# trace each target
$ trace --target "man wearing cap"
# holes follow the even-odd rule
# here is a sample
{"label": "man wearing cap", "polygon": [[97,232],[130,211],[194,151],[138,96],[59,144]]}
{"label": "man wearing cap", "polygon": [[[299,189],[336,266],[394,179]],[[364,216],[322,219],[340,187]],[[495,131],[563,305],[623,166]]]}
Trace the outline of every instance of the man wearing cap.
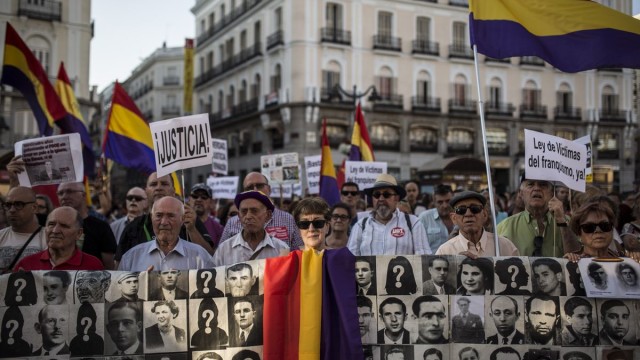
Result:
{"label": "man wearing cap", "polygon": [[523,256],[561,257],[566,253],[581,249],[577,238],[567,226],[568,219],[565,215],[562,201],[553,196],[552,184],[548,181],[528,179],[523,172],[519,192],[524,203],[525,210],[509,217],[498,224],[497,229],[498,234],[511,240]]}
{"label": "man wearing cap", "polygon": [[211,214],[213,199],[212,191],[210,187],[203,183],[199,183],[192,186],[189,200],[189,204],[194,210],[197,216],[204,225],[210,237],[215,250],[219,244],[220,239],[223,232],[224,228]]}
{"label": "man wearing cap", "polygon": [[[484,230],[483,225],[486,221],[488,216],[485,197],[479,193],[471,191],[464,191],[455,195],[449,204],[453,209],[451,216],[454,222],[459,228],[459,234],[449,240],[438,248],[435,255],[456,255],[460,254],[472,257],[483,256],[496,256],[495,242],[493,234]],[[518,249],[507,239],[499,236],[500,256],[519,256]]]}
{"label": "man wearing cap", "polygon": [[348,243],[349,250],[356,256],[371,255],[432,254],[425,230],[416,216],[403,213],[397,208],[398,202],[407,195],[405,189],[399,185],[394,177],[388,174],[380,174],[372,187],[364,190],[367,195],[373,198],[373,209],[369,215],[359,220],[352,228]]}
{"label": "man wearing cap", "polygon": [[260,191],[246,191],[236,195],[234,202],[238,209],[240,222],[242,225],[241,231],[233,237],[221,243],[213,258],[214,266],[224,266],[256,259],[263,259],[279,256],[289,251],[289,247],[285,242],[270,235],[265,229],[265,224],[269,223],[273,215],[274,209],[274,204],[268,196]]}
{"label": "man wearing cap", "polygon": [[159,271],[172,269],[181,270],[208,268],[213,267],[210,254],[201,246],[187,241],[179,236],[184,220],[185,212],[183,204],[173,196],[166,196],[154,202],[150,216],[152,220],[154,239],[140,244],[127,251],[122,258],[118,270],[125,271],[139,271],[154,270]]}
{"label": "man wearing cap", "polygon": [[121,297],[116,300],[116,302],[123,301],[128,301],[132,302],[139,301],[143,301],[145,300],[138,297],[139,287],[138,272],[123,272],[117,279],[118,288],[120,289],[121,293]]}
{"label": "man wearing cap", "polygon": [[147,196],[144,190],[139,187],[132,187],[127,193],[125,197],[127,214],[121,218],[111,222],[110,226],[115,237],[116,242],[118,243],[126,226],[137,217],[146,213],[148,209],[147,203]]}
{"label": "man wearing cap", "polygon": [[[271,218],[265,224],[265,230],[274,237],[283,241],[293,250],[299,249],[304,246],[300,232],[291,214],[290,214],[274,207]],[[265,176],[258,172],[251,172],[244,177],[243,186],[245,192],[254,190],[259,191],[268,197],[271,195],[271,189]],[[239,233],[243,227],[242,221],[239,216],[234,216],[226,223],[220,242],[226,241]]]}

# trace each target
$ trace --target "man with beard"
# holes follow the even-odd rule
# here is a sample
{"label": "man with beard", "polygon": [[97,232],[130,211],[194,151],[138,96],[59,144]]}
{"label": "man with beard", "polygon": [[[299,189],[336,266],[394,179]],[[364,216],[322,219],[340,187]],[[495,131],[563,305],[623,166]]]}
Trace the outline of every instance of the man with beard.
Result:
{"label": "man with beard", "polygon": [[375,271],[372,265],[375,260],[375,257],[357,257],[355,264],[355,272],[357,287],[357,291],[358,295],[376,295]]}
{"label": "man with beard", "polygon": [[629,330],[630,322],[630,309],[625,303],[619,300],[607,300],[602,303],[600,310],[602,329],[599,334],[600,345],[611,345],[615,346],[634,345],[634,344],[624,339]]}
{"label": "man with beard", "polygon": [[564,281],[563,269],[558,261],[550,258],[539,258],[533,261],[531,266],[533,273],[534,281],[537,286],[537,292],[552,296],[566,296],[566,285]]}
{"label": "man with beard", "polygon": [[560,310],[558,298],[542,294],[538,294],[528,298],[525,304],[526,315],[525,318],[525,331],[527,338],[527,344],[538,345],[560,345],[561,342],[558,330],[560,318]]}
{"label": "man with beard", "polygon": [[105,302],[105,294],[111,283],[111,273],[107,271],[80,271],[76,274],[75,287],[76,295],[80,303],[88,302],[91,303],[100,303]]}
{"label": "man with beard", "polygon": [[516,329],[516,323],[520,316],[520,314],[516,300],[508,296],[497,296],[491,301],[490,308],[490,316],[493,320],[497,331],[497,334],[487,337],[487,344],[524,344],[525,339],[524,334]]}
{"label": "man with beard", "polygon": [[561,334],[562,338],[562,342],[564,346],[593,346],[598,345],[598,337],[592,333],[593,316],[592,311],[593,307],[587,299],[579,297],[569,297],[564,306],[565,317],[566,325],[563,329]]}
{"label": "man with beard", "polygon": [[428,259],[428,271],[431,277],[431,278],[423,283],[423,295],[446,295],[455,294],[456,290],[455,287],[446,282],[449,274],[449,262],[447,258],[442,256],[430,256]]}
{"label": "man with beard", "polygon": [[70,352],[67,344],[68,318],[68,307],[54,309],[48,304],[38,312],[38,322],[35,323],[35,331],[42,336],[42,346],[31,354],[35,356],[68,355]]}
{"label": "man with beard", "polygon": [[188,292],[182,289],[177,286],[178,279],[181,275],[181,271],[173,269],[171,270],[164,270],[157,273],[158,279],[159,277],[161,287],[150,294],[150,300],[169,300],[188,299]]}
{"label": "man with beard", "polygon": [[377,340],[378,344],[410,344],[410,332],[403,327],[407,317],[406,306],[400,299],[393,297],[386,297],[379,306],[379,318],[383,321],[385,328],[377,332]]}
{"label": "man with beard", "polygon": [[416,298],[412,305],[414,316],[417,320],[418,324],[418,337],[414,343],[417,344],[444,344],[448,343],[448,339],[444,335],[445,324],[447,323],[447,317],[445,308],[441,301],[435,296],[428,295]]}
{"label": "man with beard", "polygon": [[191,189],[191,193],[189,197],[189,204],[194,210],[196,214],[207,230],[213,244],[214,250],[219,245],[220,239],[223,232],[224,228],[211,214],[213,202],[213,197],[211,189],[205,183],[197,183]]}
{"label": "man with beard", "polygon": [[373,305],[372,300],[365,296],[357,296],[357,307],[359,322],[359,329],[361,340],[363,344],[376,344],[376,338],[375,333],[371,331],[370,324],[371,320],[373,316],[372,309],[373,311]]}
{"label": "man with beard", "polygon": [[449,235],[455,226],[451,217],[451,208],[449,204],[454,195],[451,186],[441,184],[436,186],[433,192],[435,208],[429,209],[420,214],[419,219],[426,230],[430,246],[433,251],[437,251],[439,247],[449,239]]}
{"label": "man with beard", "polygon": [[257,282],[257,277],[253,275],[253,268],[248,263],[238,263],[227,268],[226,273],[226,286],[229,291],[229,295],[233,297],[240,297],[250,295],[257,295],[257,290],[255,286]]}
{"label": "man with beard", "polygon": [[127,193],[125,198],[127,211],[126,215],[110,223],[110,226],[115,237],[116,242],[118,243],[126,226],[137,217],[146,213],[148,206],[147,195],[143,189],[139,187],[132,187]]}
{"label": "man with beard", "polygon": [[417,217],[413,215],[402,213],[397,207],[399,201],[407,195],[404,188],[398,185],[396,179],[388,174],[380,174],[371,188],[366,189],[365,193],[373,198],[373,204],[374,210],[367,216],[360,220],[353,226],[348,243],[349,250],[356,256],[367,255],[399,255],[416,254],[420,255],[432,253],[429,244],[424,226],[421,226]]}

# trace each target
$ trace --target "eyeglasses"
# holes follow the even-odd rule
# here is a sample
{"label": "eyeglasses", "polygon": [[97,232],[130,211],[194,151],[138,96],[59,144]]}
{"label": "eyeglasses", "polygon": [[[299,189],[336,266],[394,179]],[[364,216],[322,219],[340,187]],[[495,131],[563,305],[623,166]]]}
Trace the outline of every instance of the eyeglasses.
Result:
{"label": "eyeglasses", "polygon": [[320,220],[306,221],[302,220],[304,221],[299,221],[298,220],[297,225],[299,229],[305,230],[309,229],[310,225],[312,224],[315,229],[320,229],[324,227],[326,223],[326,220]]}
{"label": "eyeglasses", "polygon": [[333,220],[337,221],[341,220],[344,221],[348,221],[350,218],[350,216],[348,215],[332,214],[331,216]]}
{"label": "eyeglasses", "polygon": [[190,194],[191,195],[189,196],[195,200],[201,199],[199,200],[206,200],[210,198],[206,195],[202,195]]}
{"label": "eyeglasses", "polygon": [[22,210],[25,206],[27,204],[34,203],[35,201],[24,202],[20,201],[17,201],[13,202],[6,202],[3,204],[2,205],[4,209],[8,211],[9,210],[13,207],[17,210]]}
{"label": "eyeglasses", "polygon": [[542,247],[544,238],[542,236],[538,235],[539,236],[534,237],[533,241],[534,243],[534,250],[533,255],[534,257],[538,257],[542,256]]}
{"label": "eyeglasses", "polygon": [[341,194],[344,196],[358,196],[359,192],[357,191],[341,191]]}
{"label": "eyeglasses", "polygon": [[454,210],[457,215],[461,215],[462,216],[466,214],[468,209],[471,210],[472,215],[473,214],[478,214],[483,210],[483,206],[481,205],[474,205],[466,206],[462,205],[464,206],[455,207]]}
{"label": "eyeglasses", "polygon": [[146,198],[141,196],[135,195],[127,195],[126,198],[127,201],[133,201],[140,202],[144,200],[146,200]]}
{"label": "eyeglasses", "polygon": [[58,191],[57,194],[58,197],[61,197],[65,195],[70,195],[74,193],[78,193],[79,192],[84,193],[84,190],[60,190],[62,191]]}
{"label": "eyeglasses", "polygon": [[244,187],[244,191],[257,190],[259,190],[263,188],[269,184],[265,183],[257,183],[255,184],[250,184]]}
{"label": "eyeglasses", "polygon": [[583,233],[588,233],[590,234],[595,232],[597,227],[598,228],[603,232],[608,232],[612,231],[613,227],[611,223],[607,221],[602,221],[604,222],[596,223],[585,223],[580,225],[580,228]]}
{"label": "eyeglasses", "polygon": [[383,197],[386,199],[390,198],[390,197],[398,195],[396,193],[382,192],[373,192],[372,195],[373,198],[378,199],[382,196]]}

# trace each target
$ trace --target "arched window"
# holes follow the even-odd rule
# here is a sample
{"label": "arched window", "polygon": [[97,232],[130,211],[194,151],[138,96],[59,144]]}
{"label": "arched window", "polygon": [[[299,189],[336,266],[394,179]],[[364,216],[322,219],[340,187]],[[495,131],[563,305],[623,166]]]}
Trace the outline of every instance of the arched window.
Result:
{"label": "arched window", "polygon": [[448,148],[448,153],[452,154],[465,153],[472,153],[474,148],[474,134],[471,130],[460,128],[450,128],[447,133],[447,136],[446,140]]}
{"label": "arched window", "polygon": [[599,133],[597,141],[598,159],[615,159],[619,158],[619,152],[620,146],[618,133],[610,131],[604,131]]}
{"label": "arched window", "polygon": [[501,106],[502,96],[503,98],[502,82],[499,78],[495,77],[491,79],[490,85],[488,90],[489,92],[489,101],[487,105],[487,109],[499,110]]}
{"label": "arched window", "polygon": [[377,149],[388,150],[392,150],[399,151],[400,145],[400,131],[398,127],[386,124],[375,124],[371,126],[371,136],[372,146]]}
{"label": "arched window", "polygon": [[330,99],[334,88],[338,85],[340,85],[341,69],[340,65],[335,61],[330,61],[322,72],[322,83],[321,98],[326,101]]}
{"label": "arched window", "polygon": [[510,154],[509,153],[508,134],[506,130],[501,128],[487,128],[486,131],[488,149],[491,155],[501,155],[505,156]]}
{"label": "arched window", "polygon": [[254,84],[252,86],[251,97],[252,99],[256,99],[260,96],[261,90],[261,78],[260,74],[255,74],[254,80]]}
{"label": "arched window", "polygon": [[469,91],[469,87],[467,82],[467,78],[461,74],[457,74],[454,81],[452,85],[453,99],[453,105],[457,107],[465,107],[467,104]]}
{"label": "arched window", "polygon": [[376,78],[376,86],[378,91],[378,95],[384,100],[390,100],[396,92],[397,80],[393,75],[392,71],[389,67],[385,66],[380,69]]}
{"label": "arched window", "polygon": [[243,79],[241,82],[241,86],[238,93],[238,101],[239,103],[243,103],[247,101],[247,84],[246,80]]}
{"label": "arched window", "polygon": [[537,88],[537,85],[532,80],[527,81],[523,90],[523,109],[529,111],[535,111],[540,106],[541,96],[541,90]]}
{"label": "arched window", "polygon": [[327,124],[326,130],[328,139],[331,147],[337,147],[346,140],[348,140],[347,130],[348,130],[346,126],[334,124]]}
{"label": "arched window", "polygon": [[609,115],[613,115],[619,112],[618,104],[618,97],[615,93],[614,89],[609,85],[605,85],[602,90],[602,114],[606,116]]}
{"label": "arched window", "polygon": [[431,96],[431,77],[429,73],[425,71],[419,71],[416,86],[416,95],[417,103],[422,104],[429,104]]}
{"label": "arched window", "polygon": [[417,125],[411,127],[409,132],[410,150],[412,151],[437,152],[438,142],[438,133],[435,129],[427,127]]}

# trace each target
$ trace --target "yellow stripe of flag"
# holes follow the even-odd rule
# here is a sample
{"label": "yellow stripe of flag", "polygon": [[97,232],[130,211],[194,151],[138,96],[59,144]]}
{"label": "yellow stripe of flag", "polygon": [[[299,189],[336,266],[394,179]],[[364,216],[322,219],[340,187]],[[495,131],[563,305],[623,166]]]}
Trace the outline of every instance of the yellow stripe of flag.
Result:
{"label": "yellow stripe of flag", "polygon": [[300,326],[299,349],[299,360],[320,360],[321,321],[322,317],[322,262],[324,251],[318,253],[314,250],[311,249],[303,251],[301,267],[300,296]]}

